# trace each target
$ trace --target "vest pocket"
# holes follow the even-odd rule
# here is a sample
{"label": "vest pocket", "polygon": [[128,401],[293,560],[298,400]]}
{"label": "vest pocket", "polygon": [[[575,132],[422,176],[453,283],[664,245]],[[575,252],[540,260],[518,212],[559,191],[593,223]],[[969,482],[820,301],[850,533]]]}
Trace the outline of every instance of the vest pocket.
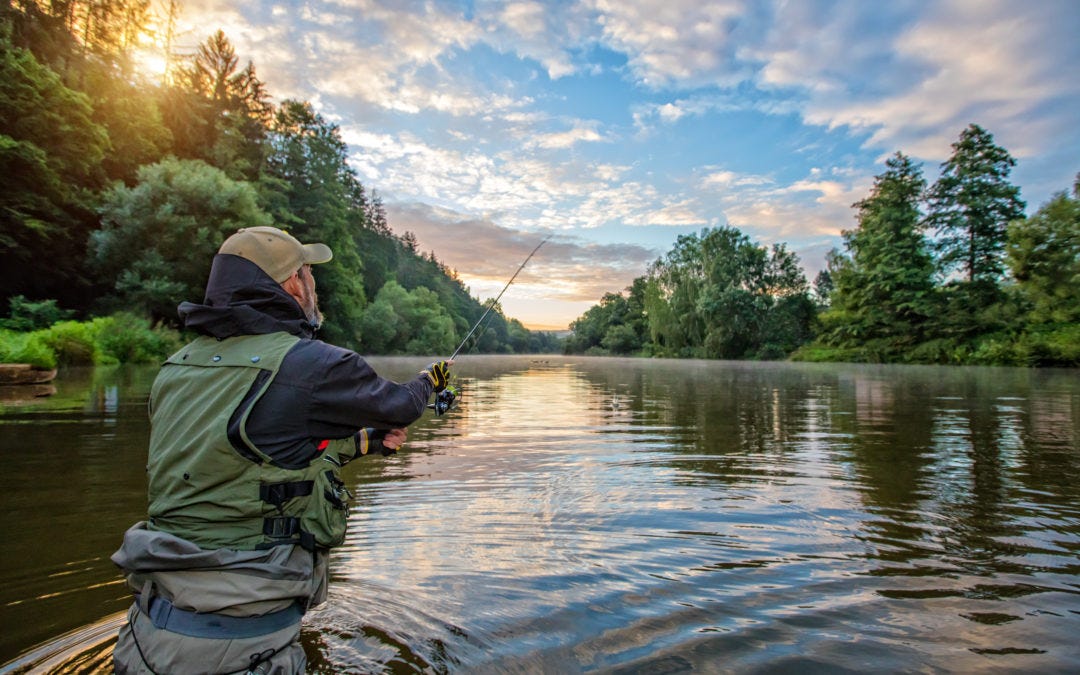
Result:
{"label": "vest pocket", "polygon": [[352,495],[333,469],[318,472],[315,477],[311,503],[302,516],[301,528],[314,535],[316,543],[322,547],[331,547],[339,545],[344,541],[350,502]]}

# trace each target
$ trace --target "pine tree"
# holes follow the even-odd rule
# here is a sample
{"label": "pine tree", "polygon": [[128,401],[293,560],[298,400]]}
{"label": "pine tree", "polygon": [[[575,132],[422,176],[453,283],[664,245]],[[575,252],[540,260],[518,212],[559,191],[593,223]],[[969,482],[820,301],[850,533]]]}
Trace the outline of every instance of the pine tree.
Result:
{"label": "pine tree", "polygon": [[959,140],[952,145],[954,155],[942,165],[942,175],[927,193],[928,210],[926,224],[937,231],[939,237],[937,246],[943,271],[948,272],[959,269],[968,282],[984,281],[997,284],[1005,268],[1004,253],[1007,223],[1023,216],[1025,204],[1019,197],[1019,188],[1008,182],[1009,175],[1016,162],[1005,149],[994,144],[992,134],[973,123],[962,132]]}
{"label": "pine tree", "polygon": [[921,169],[900,152],[886,161],[886,172],[876,177],[870,196],[856,204],[858,228],[843,233],[847,257],[843,262],[834,259],[831,273],[835,288],[832,298],[833,312],[825,317],[826,325],[832,328],[834,343],[858,346],[868,341],[881,341],[876,349],[895,354],[923,339],[926,320],[932,312],[934,288],[933,277],[934,269],[927,243],[920,227],[919,199],[925,187]]}
{"label": "pine tree", "polygon": [[938,329],[945,335],[962,337],[1000,330],[1005,324],[997,309],[1004,301],[1001,282],[1005,268],[1005,249],[1008,223],[1024,216],[1025,203],[1019,197],[1019,188],[1009,183],[1009,175],[1016,162],[1005,149],[995,144],[991,134],[973,123],[962,132],[958,141],[952,145],[953,155],[942,166],[942,174],[928,192],[926,226],[936,231],[939,270],[947,279],[959,274],[946,289],[947,306]]}

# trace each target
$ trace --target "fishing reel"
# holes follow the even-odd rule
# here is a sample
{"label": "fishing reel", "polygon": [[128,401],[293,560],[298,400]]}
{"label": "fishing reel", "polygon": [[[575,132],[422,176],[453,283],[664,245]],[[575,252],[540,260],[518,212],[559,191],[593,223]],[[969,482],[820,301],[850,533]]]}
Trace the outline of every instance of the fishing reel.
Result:
{"label": "fishing reel", "polygon": [[434,403],[428,404],[427,407],[433,410],[436,416],[440,416],[448,412],[457,406],[458,401],[460,394],[460,389],[449,383],[446,388],[436,394]]}

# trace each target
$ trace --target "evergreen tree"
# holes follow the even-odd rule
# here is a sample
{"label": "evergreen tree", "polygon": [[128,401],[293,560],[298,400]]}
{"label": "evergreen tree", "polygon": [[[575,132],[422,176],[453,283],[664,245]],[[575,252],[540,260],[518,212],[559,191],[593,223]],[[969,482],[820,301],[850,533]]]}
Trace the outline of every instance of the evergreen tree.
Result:
{"label": "evergreen tree", "polygon": [[926,224],[937,231],[941,265],[946,272],[959,268],[967,282],[981,281],[997,284],[1004,269],[1005,234],[1008,223],[1023,216],[1025,205],[1019,195],[1019,188],[1008,182],[1009,175],[1016,162],[1005,149],[994,144],[992,134],[973,123],[962,132],[958,141],[952,145],[953,155],[942,166],[942,174],[927,193],[928,210]]}
{"label": "evergreen tree", "polygon": [[1008,223],[1023,216],[1025,205],[1019,195],[1019,189],[1007,180],[1015,161],[1005,149],[994,144],[992,135],[973,123],[962,132],[959,140],[953,144],[953,154],[942,166],[942,174],[928,191],[926,225],[936,231],[940,271],[947,278],[958,271],[962,276],[947,288],[947,304],[939,330],[945,335],[968,336],[999,329],[1003,326],[996,307],[1004,300],[1000,284],[1005,267],[1004,253]]}
{"label": "evergreen tree", "polygon": [[315,267],[313,271],[319,287],[320,301],[327,316],[323,330],[326,340],[352,348],[361,344],[360,319],[366,301],[358,235],[363,226],[365,206],[362,187],[347,161],[347,147],[341,139],[339,130],[316,113],[308,102],[284,101],[276,112],[268,135],[269,151],[260,184],[263,202],[275,216],[278,226],[288,229],[301,240],[324,242],[334,250],[335,264]]}
{"label": "evergreen tree", "polygon": [[876,341],[872,348],[880,354],[897,354],[923,340],[927,321],[934,309],[934,265],[920,226],[919,199],[926,187],[920,168],[900,152],[886,161],[886,171],[877,176],[870,195],[856,204],[858,228],[843,233],[847,258],[842,261],[833,256],[828,273],[834,286],[830,311],[822,317],[827,341],[839,346],[862,347],[867,341]]}
{"label": "evergreen tree", "polygon": [[189,63],[178,68],[176,74],[177,86],[169,89],[163,103],[164,118],[174,137],[177,154],[184,158],[202,159],[223,170],[234,179],[257,180],[264,158],[266,133],[274,112],[265,85],[257,78],[253,62],[241,69],[235,49],[222,31],[218,30],[199,46]]}

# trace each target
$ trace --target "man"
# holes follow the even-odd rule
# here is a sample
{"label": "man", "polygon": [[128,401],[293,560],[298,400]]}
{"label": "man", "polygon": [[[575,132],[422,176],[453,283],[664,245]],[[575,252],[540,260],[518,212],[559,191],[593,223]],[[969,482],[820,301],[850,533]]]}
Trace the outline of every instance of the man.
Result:
{"label": "man", "polygon": [[168,359],[153,384],[150,400],[151,431],[148,466],[149,517],[128,530],[112,560],[120,567],[136,596],[113,654],[118,673],[303,673],[307,661],[298,640],[302,613],[326,599],[329,549],[343,542],[350,494],[337,474],[345,463],[376,448],[391,454],[406,440],[405,427],[421,417],[431,394],[446,388],[450,362],[436,362],[404,385],[380,378],[358,354],[311,338],[321,319],[310,266],[330,261],[333,253],[323,244],[303,244],[277,227],[242,228],[224,242],[213,261],[203,304],[181,303],[178,311],[186,327],[202,335]]}

